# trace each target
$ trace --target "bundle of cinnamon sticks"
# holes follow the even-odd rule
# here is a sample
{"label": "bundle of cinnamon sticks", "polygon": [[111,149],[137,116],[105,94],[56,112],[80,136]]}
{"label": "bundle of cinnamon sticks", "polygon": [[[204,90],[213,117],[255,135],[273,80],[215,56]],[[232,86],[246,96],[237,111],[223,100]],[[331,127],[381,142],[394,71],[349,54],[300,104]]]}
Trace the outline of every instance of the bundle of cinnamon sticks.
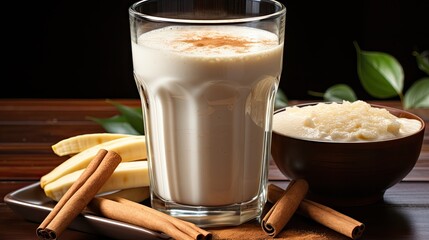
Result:
{"label": "bundle of cinnamon sticks", "polygon": [[84,210],[86,206],[96,194],[111,175],[122,160],[118,154],[114,152],[101,149],[89,164],[81,175],[73,184],[58,202],[53,209],[39,226],[36,231],[37,236],[41,239],[57,239],[78,214]]}
{"label": "bundle of cinnamon sticks", "polygon": [[285,191],[278,186],[271,184],[268,187],[268,201],[274,204],[270,211],[266,214],[261,223],[263,230],[270,236],[275,237],[280,232],[290,219],[295,212],[311,219],[329,228],[353,239],[357,239],[361,237],[366,226],[362,223],[333,209],[305,198],[305,196],[308,190],[308,183],[304,180],[299,179],[297,180],[292,180]]}
{"label": "bundle of cinnamon sticks", "polygon": [[168,234],[171,238],[178,239],[189,240],[196,239],[200,240],[207,239],[211,239],[212,235],[210,232],[204,230],[189,222],[178,219],[141,204],[126,199],[124,198],[116,197],[111,199],[103,198],[94,198],[89,205],[89,209],[99,214],[108,218],[132,224]]}
{"label": "bundle of cinnamon sticks", "polygon": [[101,149],[87,167],[80,177],[73,184],[39,226],[36,231],[37,236],[41,239],[57,239],[75,218],[86,208],[105,217],[121,221],[152,230],[163,232],[176,239],[210,239],[212,234],[202,229],[191,223],[170,216],[135,202],[123,198],[117,197],[108,198],[94,197],[103,185],[112,174],[121,161],[121,157],[116,152]]}

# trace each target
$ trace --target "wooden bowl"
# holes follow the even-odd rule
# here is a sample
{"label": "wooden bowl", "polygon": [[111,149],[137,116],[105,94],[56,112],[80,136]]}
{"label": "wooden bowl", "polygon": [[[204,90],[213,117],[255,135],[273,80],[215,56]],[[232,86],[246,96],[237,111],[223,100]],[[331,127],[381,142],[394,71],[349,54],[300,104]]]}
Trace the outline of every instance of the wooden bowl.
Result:
{"label": "wooden bowl", "polygon": [[[412,169],[419,157],[424,136],[425,122],[419,117],[404,110],[372,104],[371,107],[385,108],[395,116],[415,119],[421,122],[422,126],[420,130],[414,134],[399,138],[387,140],[366,142],[342,142],[324,141],[295,138],[280,134],[273,128],[272,139],[272,157],[281,172],[290,179],[302,178],[307,180],[309,184],[308,198],[330,205],[339,206],[354,206],[371,204],[381,200],[386,190],[402,180]],[[286,110],[284,108],[277,110],[275,114]],[[296,105],[300,107],[318,103]]]}

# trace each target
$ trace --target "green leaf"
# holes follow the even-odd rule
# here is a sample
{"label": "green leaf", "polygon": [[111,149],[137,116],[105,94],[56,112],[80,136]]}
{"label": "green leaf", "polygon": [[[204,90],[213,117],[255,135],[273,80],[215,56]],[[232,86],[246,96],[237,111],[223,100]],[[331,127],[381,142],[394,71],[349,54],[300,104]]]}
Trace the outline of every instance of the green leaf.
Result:
{"label": "green leaf", "polygon": [[399,62],[392,56],[386,53],[381,52],[361,51],[356,42],[354,42],[357,54],[357,70],[360,81],[364,88],[371,96],[379,98],[388,98],[402,95],[404,76],[403,69]]}
{"label": "green leaf", "polygon": [[419,54],[418,52],[413,52],[413,54],[416,58],[417,64],[420,70],[421,70],[427,74],[429,75],[429,51],[425,51]]}
{"label": "green leaf", "polygon": [[275,108],[276,110],[282,108],[286,107],[288,105],[287,103],[288,101],[286,96],[284,92],[279,88],[278,89],[275,98]]}
{"label": "green leaf", "polygon": [[132,108],[110,100],[107,101],[114,105],[126,120],[135,130],[141,134],[144,134],[144,127],[142,110],[140,107],[136,108]]}
{"label": "green leaf", "polygon": [[421,79],[417,81],[409,88],[404,97],[404,107],[407,108],[429,108],[429,77],[426,77]]}
{"label": "green leaf", "polygon": [[126,118],[122,115],[115,115],[115,116],[108,118],[101,118],[89,117],[87,118],[97,123],[103,127],[107,132],[112,133],[117,133],[128,134],[139,135],[140,133],[138,132],[128,123]]}
{"label": "green leaf", "polygon": [[345,100],[351,102],[353,102],[357,100],[357,99],[356,95],[352,89],[352,88],[345,84],[336,84],[327,89],[323,96],[325,101],[333,102],[337,102]]}

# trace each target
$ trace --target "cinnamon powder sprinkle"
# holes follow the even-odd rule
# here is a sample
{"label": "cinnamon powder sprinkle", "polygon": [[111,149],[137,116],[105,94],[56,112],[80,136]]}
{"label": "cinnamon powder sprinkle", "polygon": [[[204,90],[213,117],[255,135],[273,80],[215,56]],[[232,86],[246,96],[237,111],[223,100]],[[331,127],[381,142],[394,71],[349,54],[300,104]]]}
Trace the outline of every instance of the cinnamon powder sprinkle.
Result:
{"label": "cinnamon powder sprinkle", "polygon": [[191,44],[196,47],[204,47],[208,46],[213,47],[221,47],[228,46],[238,48],[244,48],[249,46],[247,45],[258,43],[246,40],[242,38],[239,38],[227,36],[214,36],[212,37],[201,37],[197,39],[186,39],[181,41],[185,43]]}

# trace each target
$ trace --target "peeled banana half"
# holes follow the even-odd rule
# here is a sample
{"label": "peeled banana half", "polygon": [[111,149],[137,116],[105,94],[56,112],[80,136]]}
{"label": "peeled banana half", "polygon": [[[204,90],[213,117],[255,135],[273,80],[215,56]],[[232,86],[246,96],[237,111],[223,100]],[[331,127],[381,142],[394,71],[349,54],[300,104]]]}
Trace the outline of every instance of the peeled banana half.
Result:
{"label": "peeled banana half", "polygon": [[129,134],[107,133],[93,133],[89,134],[85,134],[79,135],[62,140],[53,145],[52,146],[52,151],[59,156],[72,155],[102,143],[121,138],[133,136]]}
{"label": "peeled banana half", "polygon": [[[110,177],[104,184],[98,193],[103,193],[110,192],[116,190],[128,189],[132,188],[145,187],[149,186],[148,167],[147,161],[135,161],[131,162],[121,162]],[[46,195],[53,200],[58,201],[66,192],[79,177],[83,173],[84,169],[81,169],[65,175],[52,182],[49,183],[44,186],[44,191]]]}
{"label": "peeled banana half", "polygon": [[113,199],[119,197],[127,199],[131,201],[137,202],[141,202],[144,200],[148,199],[150,195],[150,190],[148,186],[146,187],[141,187],[126,189],[122,189],[117,191],[99,194],[100,197]]}

